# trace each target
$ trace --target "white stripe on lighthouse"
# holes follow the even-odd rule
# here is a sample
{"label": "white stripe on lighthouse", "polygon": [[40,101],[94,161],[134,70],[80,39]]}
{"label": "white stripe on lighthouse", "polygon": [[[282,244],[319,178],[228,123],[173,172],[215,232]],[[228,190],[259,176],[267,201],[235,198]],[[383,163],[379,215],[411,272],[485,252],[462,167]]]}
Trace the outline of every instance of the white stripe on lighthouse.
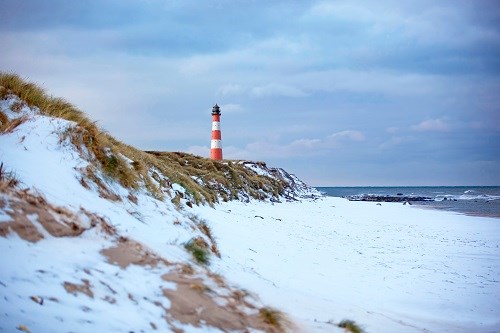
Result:
{"label": "white stripe on lighthouse", "polygon": [[213,139],[211,141],[211,148],[221,148],[221,140]]}
{"label": "white stripe on lighthouse", "polygon": [[212,131],[216,130],[220,130],[220,122],[213,122],[212,125]]}

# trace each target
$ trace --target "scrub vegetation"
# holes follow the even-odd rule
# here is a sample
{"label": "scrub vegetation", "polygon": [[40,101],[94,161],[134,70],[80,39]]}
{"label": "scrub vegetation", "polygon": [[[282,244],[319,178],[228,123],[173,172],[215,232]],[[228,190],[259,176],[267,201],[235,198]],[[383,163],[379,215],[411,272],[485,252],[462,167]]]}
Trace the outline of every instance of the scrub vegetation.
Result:
{"label": "scrub vegetation", "polygon": [[338,327],[343,328],[346,332],[355,333],[364,333],[363,329],[354,321],[352,320],[342,320],[338,325]]}
{"label": "scrub vegetation", "polygon": [[20,183],[19,179],[16,176],[13,172],[9,171],[6,170],[3,162],[1,162],[0,165],[0,190],[3,188],[13,188],[19,185]]}
{"label": "scrub vegetation", "polygon": [[193,238],[188,242],[184,245],[185,249],[192,254],[192,255],[196,262],[202,265],[209,265],[210,261],[210,256],[208,248],[208,244],[201,238]]}
{"label": "scrub vegetation", "polygon": [[288,320],[287,320],[285,316],[281,311],[268,307],[264,307],[259,310],[259,315],[262,319],[263,321],[269,325],[274,328],[275,331],[280,332],[285,332],[285,328],[287,325]]}

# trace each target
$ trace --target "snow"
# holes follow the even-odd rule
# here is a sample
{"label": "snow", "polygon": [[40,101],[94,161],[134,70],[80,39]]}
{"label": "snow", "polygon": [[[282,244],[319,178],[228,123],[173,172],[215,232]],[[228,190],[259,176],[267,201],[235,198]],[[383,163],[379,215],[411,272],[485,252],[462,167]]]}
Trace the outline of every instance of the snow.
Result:
{"label": "snow", "polygon": [[231,202],[217,205],[215,209],[200,206],[196,209],[210,224],[217,238],[223,260],[214,263],[214,268],[241,287],[258,292],[264,302],[284,310],[309,332],[329,332],[333,329],[329,321],[337,323],[344,319],[353,319],[369,332],[472,332],[488,332],[500,330],[500,251],[500,224],[498,219],[459,215],[448,212],[425,210],[399,204],[351,202],[344,199],[327,197],[314,201],[290,202],[280,204]]}
{"label": "snow", "polygon": [[[112,243],[102,240],[98,235],[87,232],[84,237],[74,238],[53,238],[49,237],[34,244],[25,241],[14,235],[9,237],[7,241],[0,241],[0,250],[2,254],[2,269],[0,273],[0,310],[0,332],[10,332],[21,323],[34,332],[74,332],[91,331],[96,327],[103,331],[109,332],[150,331],[150,321],[160,327],[167,329],[166,321],[160,320],[165,310],[153,304],[154,300],[163,302],[165,306],[169,305],[161,295],[161,289],[166,283],[162,281],[159,274],[139,266],[131,266],[125,270],[105,262],[99,251]],[[93,297],[82,294],[75,296],[68,294],[64,289],[60,281],[82,284],[82,279],[88,279],[92,287]],[[137,297],[137,303],[132,302],[128,297],[130,289],[142,297]],[[30,299],[31,295],[41,297],[44,301],[42,306]],[[110,306],[109,300],[115,300],[114,305]]]}
{"label": "snow", "polygon": [[272,177],[272,176],[267,169],[266,169],[261,165],[257,165],[256,163],[250,162],[244,162],[240,163],[242,164],[249,169],[253,171],[257,174],[261,176]]}
{"label": "snow", "polygon": [[[97,214],[116,227],[119,235],[126,236],[145,245],[148,250],[173,262],[193,262],[182,245],[194,236],[205,237],[193,228],[193,215],[205,220],[216,239],[223,258],[211,258],[211,270],[229,279],[232,284],[248,291],[265,304],[285,311],[302,332],[343,332],[333,324],[351,318],[370,332],[500,332],[500,224],[498,219],[467,216],[388,203],[352,202],[338,198],[324,198],[278,203],[252,201],[245,203],[237,201],[208,206],[199,206],[185,211],[177,209],[168,198],[162,201],[136,190],[137,204],[125,199],[130,192],[104,175],[96,175],[124,200],[115,202],[99,197],[95,189],[86,189],[80,184],[81,170],[89,164],[61,134],[76,124],[43,116],[26,107],[20,111],[30,118],[8,135],[0,135],[0,159],[20,180],[23,186],[33,188],[51,203],[79,212],[80,207]],[[171,330],[164,318],[169,299],[161,296],[162,289],[173,289],[173,283],[160,278],[169,268],[131,265],[124,269],[107,262],[100,251],[115,244],[112,239],[92,229],[75,238],[53,238],[34,218],[30,219],[45,236],[37,243],[26,242],[14,233],[0,239],[0,332],[11,332],[22,323],[35,332],[101,331],[106,332],[151,332],[153,322],[161,332]],[[81,285],[85,279],[91,284],[94,296],[68,294],[60,281]],[[217,328],[197,327],[175,323],[187,332],[216,332]],[[0,223],[7,221],[7,205],[0,213]],[[15,99],[0,102],[0,108],[6,110]],[[43,297],[43,306],[31,300],[31,296]],[[173,191],[186,191],[177,184],[172,184]],[[313,193],[304,187],[302,195]],[[259,172],[270,175],[266,170],[255,168]],[[294,183],[303,184],[292,175]],[[206,281],[212,289],[218,287]]]}

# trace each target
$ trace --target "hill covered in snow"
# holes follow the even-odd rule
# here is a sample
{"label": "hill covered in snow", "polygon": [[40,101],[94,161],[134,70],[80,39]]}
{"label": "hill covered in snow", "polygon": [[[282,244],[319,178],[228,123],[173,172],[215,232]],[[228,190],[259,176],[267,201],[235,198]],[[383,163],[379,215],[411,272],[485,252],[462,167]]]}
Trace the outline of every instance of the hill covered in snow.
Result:
{"label": "hill covered in snow", "polygon": [[120,142],[101,130],[80,111],[62,99],[49,96],[39,87],[12,74],[0,74],[0,249],[2,253],[0,277],[0,332],[11,332],[15,329],[26,332],[196,332],[200,331],[275,332],[294,330],[293,325],[280,311],[261,303],[257,291],[243,290],[227,282],[225,278],[210,269],[210,262],[220,260],[221,254],[209,223],[193,211],[193,206],[200,205],[212,206],[219,202],[235,200],[246,202],[257,200],[272,202],[288,201],[319,196],[318,192],[282,169],[271,168],[261,162],[239,161],[215,161],[183,153],[159,152],[145,152]]}

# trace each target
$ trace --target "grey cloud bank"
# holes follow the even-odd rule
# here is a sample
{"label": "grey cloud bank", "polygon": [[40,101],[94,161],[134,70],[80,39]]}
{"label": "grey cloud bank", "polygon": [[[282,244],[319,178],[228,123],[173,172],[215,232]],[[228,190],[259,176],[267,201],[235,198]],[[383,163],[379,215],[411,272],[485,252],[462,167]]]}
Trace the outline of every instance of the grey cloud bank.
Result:
{"label": "grey cloud bank", "polygon": [[6,0],[0,13],[0,71],[13,71],[41,84],[50,92],[73,102],[119,139],[144,149],[186,151],[208,156],[210,140],[210,108],[216,101],[221,107],[224,157],[260,160],[288,169],[313,185],[500,185],[500,15],[500,6],[494,1],[217,1],[23,1]]}

